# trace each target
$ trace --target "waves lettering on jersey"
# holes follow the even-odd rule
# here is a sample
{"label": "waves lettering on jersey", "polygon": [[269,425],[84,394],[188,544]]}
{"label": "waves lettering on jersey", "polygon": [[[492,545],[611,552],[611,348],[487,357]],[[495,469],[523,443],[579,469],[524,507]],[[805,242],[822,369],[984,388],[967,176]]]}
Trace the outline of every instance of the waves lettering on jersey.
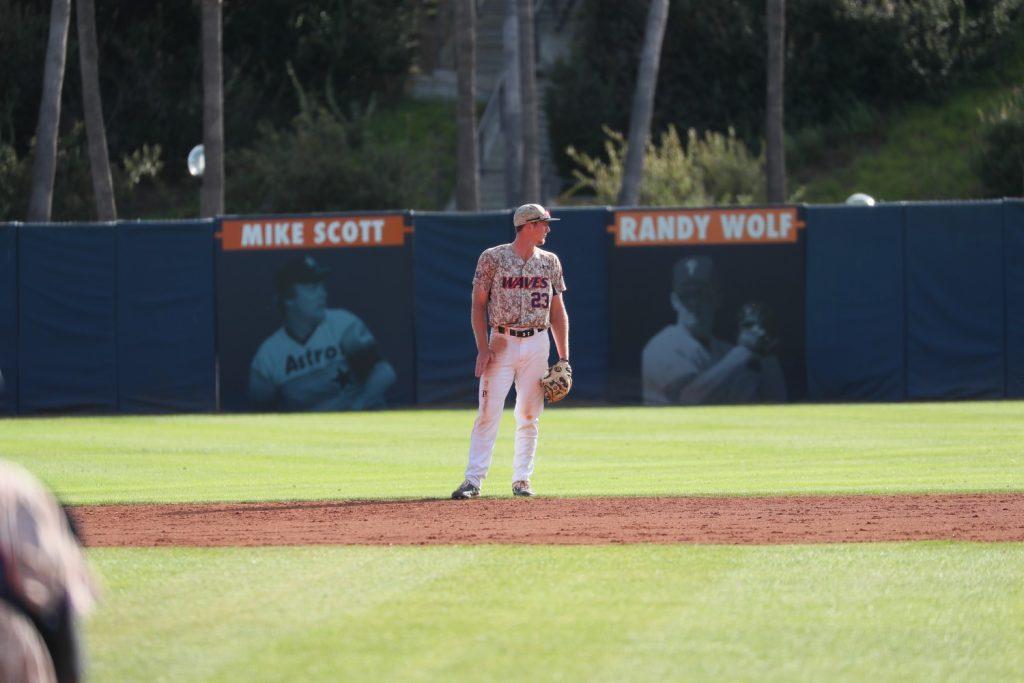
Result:
{"label": "waves lettering on jersey", "polygon": [[341,345],[334,346],[330,346],[320,349],[307,349],[305,353],[296,355],[289,354],[286,363],[286,374],[290,374],[294,372],[318,365],[323,361],[330,361],[342,356]]}
{"label": "waves lettering on jersey", "polygon": [[502,288],[507,289],[547,289],[549,286],[549,278],[537,276],[533,277],[520,276],[518,277],[502,277],[501,284]]}

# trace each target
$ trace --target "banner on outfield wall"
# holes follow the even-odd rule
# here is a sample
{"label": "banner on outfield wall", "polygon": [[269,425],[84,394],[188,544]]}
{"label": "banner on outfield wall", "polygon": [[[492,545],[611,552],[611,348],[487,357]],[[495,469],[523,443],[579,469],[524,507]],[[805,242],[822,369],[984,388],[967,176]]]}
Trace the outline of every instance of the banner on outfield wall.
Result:
{"label": "banner on outfield wall", "polygon": [[227,411],[330,411],[357,410],[411,404],[415,397],[411,228],[405,214],[399,213],[327,214],[323,215],[232,217],[223,219],[217,235],[217,291],[220,404]]}
{"label": "banner on outfield wall", "polygon": [[804,349],[804,242],[802,216],[798,207],[745,208],[731,209],[622,210],[613,212],[609,257],[610,353],[610,393],[613,401],[663,405],[784,402],[802,398],[805,392]]}

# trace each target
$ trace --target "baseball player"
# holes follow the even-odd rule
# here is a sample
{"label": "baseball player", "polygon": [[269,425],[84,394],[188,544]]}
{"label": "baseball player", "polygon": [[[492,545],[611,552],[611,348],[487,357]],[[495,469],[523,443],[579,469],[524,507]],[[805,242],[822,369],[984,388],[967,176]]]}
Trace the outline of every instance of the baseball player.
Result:
{"label": "baseball player", "polygon": [[298,411],[355,410],[384,407],[386,393],[396,380],[395,370],[382,356],[372,333],[357,316],[343,309],[327,309],[325,280],[330,270],[308,256],[291,259],[277,273],[277,299],[283,315],[283,325],[261,344],[251,363],[248,400],[255,409]]}
{"label": "baseball player", "polygon": [[642,352],[641,366],[643,402],[650,405],[769,402],[786,401],[786,389],[781,367],[773,352],[776,340],[769,329],[767,307],[762,304],[748,304],[741,309],[736,345],[713,336],[712,329],[721,299],[717,277],[712,259],[706,256],[691,256],[679,260],[673,267],[670,302],[677,315],[676,323],[666,327],[649,340]]}
{"label": "baseball player", "polygon": [[471,433],[468,462],[463,483],[451,494],[453,499],[477,498],[490,466],[505,399],[513,383],[516,388],[514,456],[512,493],[516,496],[534,496],[529,479],[533,473],[538,434],[538,421],[545,399],[539,382],[546,371],[550,347],[548,332],[550,327],[560,360],[569,361],[568,318],[562,295],[566,289],[561,264],[556,254],[538,248],[544,244],[553,219],[545,208],[537,204],[525,204],[515,211],[513,221],[516,232],[515,241],[485,250],[479,258],[473,281],[471,322],[478,351],[474,375],[479,377],[478,413]]}

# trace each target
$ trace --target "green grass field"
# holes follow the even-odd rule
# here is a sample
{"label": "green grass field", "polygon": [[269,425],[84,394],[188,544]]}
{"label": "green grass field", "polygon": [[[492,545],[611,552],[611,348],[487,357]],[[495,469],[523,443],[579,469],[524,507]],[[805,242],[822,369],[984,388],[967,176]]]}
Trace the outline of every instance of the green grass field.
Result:
{"label": "green grass field", "polygon": [[[92,681],[495,680],[524,677],[540,680],[1018,680],[1024,659],[1024,544],[921,543],[769,546],[526,546],[89,549],[105,587],[103,603],[85,625]],[[542,495],[757,494],[1024,490],[1024,402],[662,409],[553,409],[543,419],[535,485]],[[427,410],[353,415],[233,416],[0,420],[3,455],[33,470],[69,502],[445,497],[461,478],[472,412]],[[511,461],[511,415],[506,415],[486,495],[506,496]]]}

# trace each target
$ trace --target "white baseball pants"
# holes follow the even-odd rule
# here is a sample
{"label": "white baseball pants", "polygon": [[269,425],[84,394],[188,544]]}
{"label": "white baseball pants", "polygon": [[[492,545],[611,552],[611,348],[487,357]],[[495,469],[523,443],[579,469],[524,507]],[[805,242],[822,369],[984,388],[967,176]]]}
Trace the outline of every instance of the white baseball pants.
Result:
{"label": "white baseball pants", "polygon": [[522,338],[500,333],[492,329],[490,338],[491,358],[479,384],[479,406],[470,441],[468,465],[464,477],[479,487],[486,477],[490,467],[505,400],[514,381],[516,389],[515,417],[516,423],[512,481],[529,480],[533,472],[538,436],[538,420],[544,406],[544,396],[539,382],[547,370],[550,342],[547,330]]}

